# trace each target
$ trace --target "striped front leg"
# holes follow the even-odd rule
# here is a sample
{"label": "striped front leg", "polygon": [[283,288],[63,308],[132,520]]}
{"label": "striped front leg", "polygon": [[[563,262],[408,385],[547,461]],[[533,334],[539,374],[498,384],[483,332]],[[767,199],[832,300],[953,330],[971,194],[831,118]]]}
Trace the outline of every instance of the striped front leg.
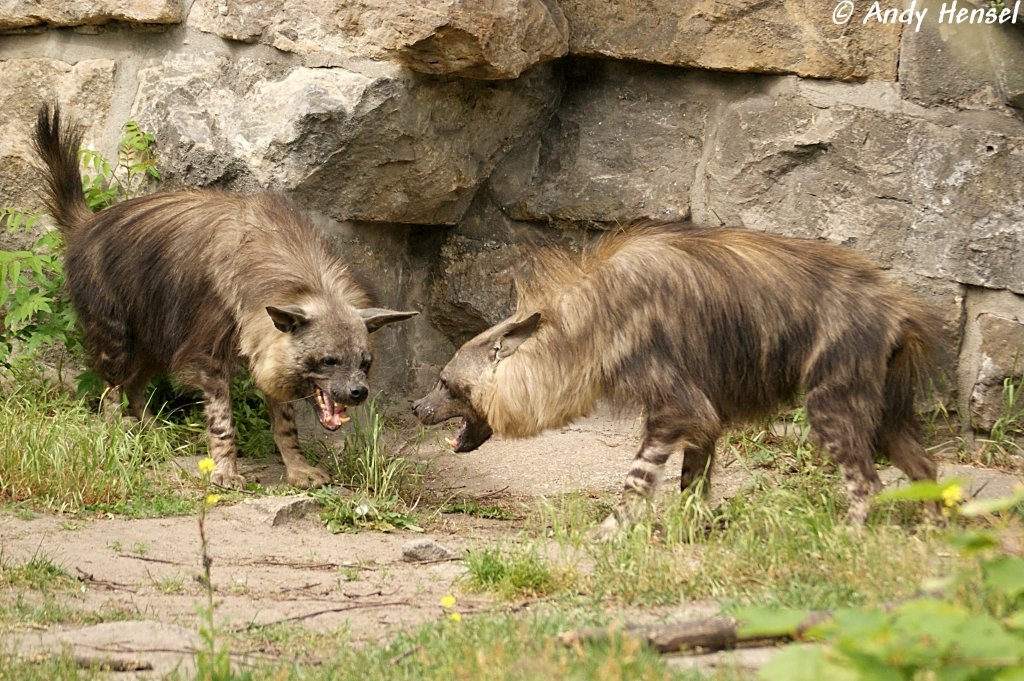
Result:
{"label": "striped front leg", "polygon": [[331,482],[331,475],[323,468],[311,466],[302,453],[298,439],[293,407],[291,403],[278,401],[268,397],[267,401],[271,416],[273,436],[286,468],[286,481],[292,486],[305,489],[324,486]]}
{"label": "striped front leg", "polygon": [[607,540],[631,528],[643,513],[646,503],[652,499],[663,472],[664,464],[676,448],[674,443],[653,442],[650,436],[646,436],[635,457],[625,482],[623,499],[613,512],[606,518],[596,530],[595,538],[599,540]]}
{"label": "striped front leg", "polygon": [[703,416],[698,416],[680,409],[666,408],[649,413],[645,427],[645,436],[626,477],[622,502],[601,524],[595,531],[595,540],[607,540],[632,527],[641,515],[647,503],[653,498],[663,473],[665,463],[672,454],[680,451],[706,453],[709,460],[714,450],[714,444],[721,432],[719,421],[705,400],[692,400],[705,407]]}

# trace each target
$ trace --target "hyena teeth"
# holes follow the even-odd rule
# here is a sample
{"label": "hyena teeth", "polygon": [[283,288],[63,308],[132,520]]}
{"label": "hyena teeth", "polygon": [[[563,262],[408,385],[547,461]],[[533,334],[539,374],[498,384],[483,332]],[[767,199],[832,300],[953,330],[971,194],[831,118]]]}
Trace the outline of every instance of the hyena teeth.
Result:
{"label": "hyena teeth", "polygon": [[347,409],[344,405],[340,405],[335,402],[318,386],[314,386],[314,395],[320,414],[322,424],[333,429],[348,423],[351,419],[347,414]]}

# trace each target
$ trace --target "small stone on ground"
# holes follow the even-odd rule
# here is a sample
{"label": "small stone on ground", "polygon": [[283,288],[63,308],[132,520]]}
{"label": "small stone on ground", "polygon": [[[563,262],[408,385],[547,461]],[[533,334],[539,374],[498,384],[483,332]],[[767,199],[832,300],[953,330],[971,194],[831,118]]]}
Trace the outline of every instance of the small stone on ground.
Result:
{"label": "small stone on ground", "polygon": [[402,549],[402,559],[407,562],[419,562],[449,560],[455,559],[458,555],[434,540],[426,538],[411,541],[405,544]]}

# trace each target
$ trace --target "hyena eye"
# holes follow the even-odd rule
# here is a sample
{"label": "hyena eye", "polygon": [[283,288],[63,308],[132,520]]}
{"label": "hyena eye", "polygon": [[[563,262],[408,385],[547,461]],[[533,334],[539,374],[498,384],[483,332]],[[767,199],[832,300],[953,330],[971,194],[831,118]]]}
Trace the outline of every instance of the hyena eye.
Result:
{"label": "hyena eye", "polygon": [[364,372],[368,372],[372,364],[372,357],[368,355],[363,357],[360,366],[360,370]]}
{"label": "hyena eye", "polygon": [[328,357],[320,360],[320,365],[324,367],[335,367],[341,364],[341,360],[336,357]]}

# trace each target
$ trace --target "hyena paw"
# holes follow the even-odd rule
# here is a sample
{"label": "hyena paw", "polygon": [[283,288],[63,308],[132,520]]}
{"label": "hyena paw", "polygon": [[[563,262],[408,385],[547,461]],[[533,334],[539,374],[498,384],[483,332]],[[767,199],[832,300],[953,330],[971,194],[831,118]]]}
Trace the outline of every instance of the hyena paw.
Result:
{"label": "hyena paw", "polygon": [[218,464],[210,478],[212,484],[219,487],[231,489],[243,489],[245,485],[245,478],[236,472],[233,465],[229,467],[228,466],[222,467]]}
{"label": "hyena paw", "polygon": [[288,484],[301,489],[308,489],[325,486],[331,482],[331,477],[329,473],[322,468],[305,465],[302,466],[294,465],[287,468],[286,473],[286,480]]}
{"label": "hyena paw", "polygon": [[623,535],[628,528],[622,522],[615,513],[610,513],[601,524],[591,529],[588,534],[591,541],[598,543],[607,543]]}
{"label": "hyena paw", "polygon": [[151,411],[147,407],[142,413],[141,417],[137,419],[136,418],[137,422],[146,427],[151,427],[158,425],[158,421]]}
{"label": "hyena paw", "polygon": [[845,518],[846,524],[851,528],[862,528],[866,523],[869,507],[867,499],[856,499],[851,502]]}

